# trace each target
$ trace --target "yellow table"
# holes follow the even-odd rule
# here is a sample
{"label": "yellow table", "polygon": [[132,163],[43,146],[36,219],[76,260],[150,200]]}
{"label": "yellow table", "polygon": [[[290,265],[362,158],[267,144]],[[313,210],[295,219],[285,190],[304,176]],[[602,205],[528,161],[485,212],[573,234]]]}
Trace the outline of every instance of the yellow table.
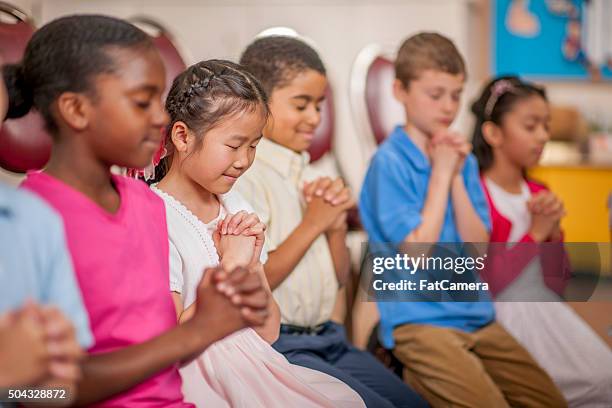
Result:
{"label": "yellow table", "polygon": [[544,183],[563,200],[568,215],[563,219],[562,224],[567,242],[611,242],[607,203],[609,194],[612,193],[612,167],[585,166],[547,166],[538,167],[530,171],[530,176]]}
{"label": "yellow table", "polygon": [[[583,166],[544,166],[536,168],[530,171],[530,176],[544,183],[562,199],[566,207],[567,215],[562,222],[566,242],[597,242],[600,249],[600,266],[602,273],[601,277],[612,277],[611,251],[612,247],[607,205],[609,195],[612,191],[612,167],[594,166]],[[609,285],[600,280],[597,301],[581,302],[570,302],[569,304],[598,334],[608,345],[612,348],[612,305]],[[574,267],[591,268],[596,268],[597,260],[587,258],[583,256],[573,257],[570,250],[571,263]]]}

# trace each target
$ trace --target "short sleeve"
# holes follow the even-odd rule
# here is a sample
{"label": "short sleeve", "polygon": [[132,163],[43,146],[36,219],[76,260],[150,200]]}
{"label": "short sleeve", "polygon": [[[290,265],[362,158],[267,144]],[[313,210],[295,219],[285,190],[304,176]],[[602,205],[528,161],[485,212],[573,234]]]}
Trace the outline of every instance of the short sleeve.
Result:
{"label": "short sleeve", "polygon": [[400,158],[392,154],[380,151],[374,157],[367,172],[360,196],[360,206],[362,222],[371,238],[376,235],[376,240],[382,242],[397,243],[401,242],[416,228],[422,223],[421,212],[423,204],[423,197],[417,192],[416,187],[414,170],[402,162]]}
{"label": "short sleeve", "polygon": [[169,240],[169,253],[170,285],[170,289],[172,292],[183,293],[183,289],[184,283],[182,271],[183,271],[183,263],[179,253],[175,245]]}
{"label": "short sleeve", "polygon": [[477,161],[474,155],[470,154],[466,159],[465,165],[463,171],[464,182],[469,196],[473,206],[489,233],[491,232],[491,223],[490,212],[485,194],[480,180]]}
{"label": "short sleeve", "polygon": [[62,225],[58,220],[57,224],[52,222],[45,234],[50,246],[49,261],[43,268],[48,270],[44,279],[44,293],[42,301],[46,304],[58,307],[71,322],[74,326],[79,344],[86,349],[92,346],[94,341],[90,328],[88,315],[84,305],[79,286],[78,286],[72,263],[66,243]]}

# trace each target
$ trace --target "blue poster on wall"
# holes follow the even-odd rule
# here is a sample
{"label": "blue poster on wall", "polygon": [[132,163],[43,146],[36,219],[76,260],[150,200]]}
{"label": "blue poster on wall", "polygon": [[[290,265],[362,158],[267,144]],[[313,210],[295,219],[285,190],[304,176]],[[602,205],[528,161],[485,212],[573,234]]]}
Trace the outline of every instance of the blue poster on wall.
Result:
{"label": "blue poster on wall", "polygon": [[492,9],[493,38],[492,43],[493,71],[496,75],[513,74],[542,79],[579,80],[612,80],[612,1],[608,0],[495,0]]}

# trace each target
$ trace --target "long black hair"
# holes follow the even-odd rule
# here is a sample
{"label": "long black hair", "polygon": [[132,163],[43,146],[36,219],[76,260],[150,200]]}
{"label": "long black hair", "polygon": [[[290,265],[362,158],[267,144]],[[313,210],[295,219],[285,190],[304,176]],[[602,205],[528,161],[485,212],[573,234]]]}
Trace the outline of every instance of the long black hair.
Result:
{"label": "long black hair", "polygon": [[539,96],[547,100],[546,94],[544,89],[533,84],[522,81],[519,77],[513,76],[503,76],[491,80],[483,89],[480,96],[472,105],[471,109],[476,118],[476,122],[474,127],[472,141],[474,153],[478,161],[480,171],[487,170],[492,164],[494,158],[492,148],[485,139],[482,131],[482,127],[485,122],[490,121],[501,127],[503,118],[515,105],[519,101],[535,95]]}

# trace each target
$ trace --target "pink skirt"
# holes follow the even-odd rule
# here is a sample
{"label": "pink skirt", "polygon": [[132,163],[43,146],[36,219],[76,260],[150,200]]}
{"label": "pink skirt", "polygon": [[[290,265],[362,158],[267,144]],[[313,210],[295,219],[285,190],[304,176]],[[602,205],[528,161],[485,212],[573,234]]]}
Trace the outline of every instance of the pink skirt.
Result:
{"label": "pink skirt", "polygon": [[179,370],[183,381],[183,392],[186,401],[193,403],[198,407],[215,407],[284,408],[289,406],[310,407],[365,407],[364,403],[357,393],[340,380],[321,372],[289,363],[286,358],[275,350],[252,329],[248,328],[235,333],[212,345],[196,359]]}

